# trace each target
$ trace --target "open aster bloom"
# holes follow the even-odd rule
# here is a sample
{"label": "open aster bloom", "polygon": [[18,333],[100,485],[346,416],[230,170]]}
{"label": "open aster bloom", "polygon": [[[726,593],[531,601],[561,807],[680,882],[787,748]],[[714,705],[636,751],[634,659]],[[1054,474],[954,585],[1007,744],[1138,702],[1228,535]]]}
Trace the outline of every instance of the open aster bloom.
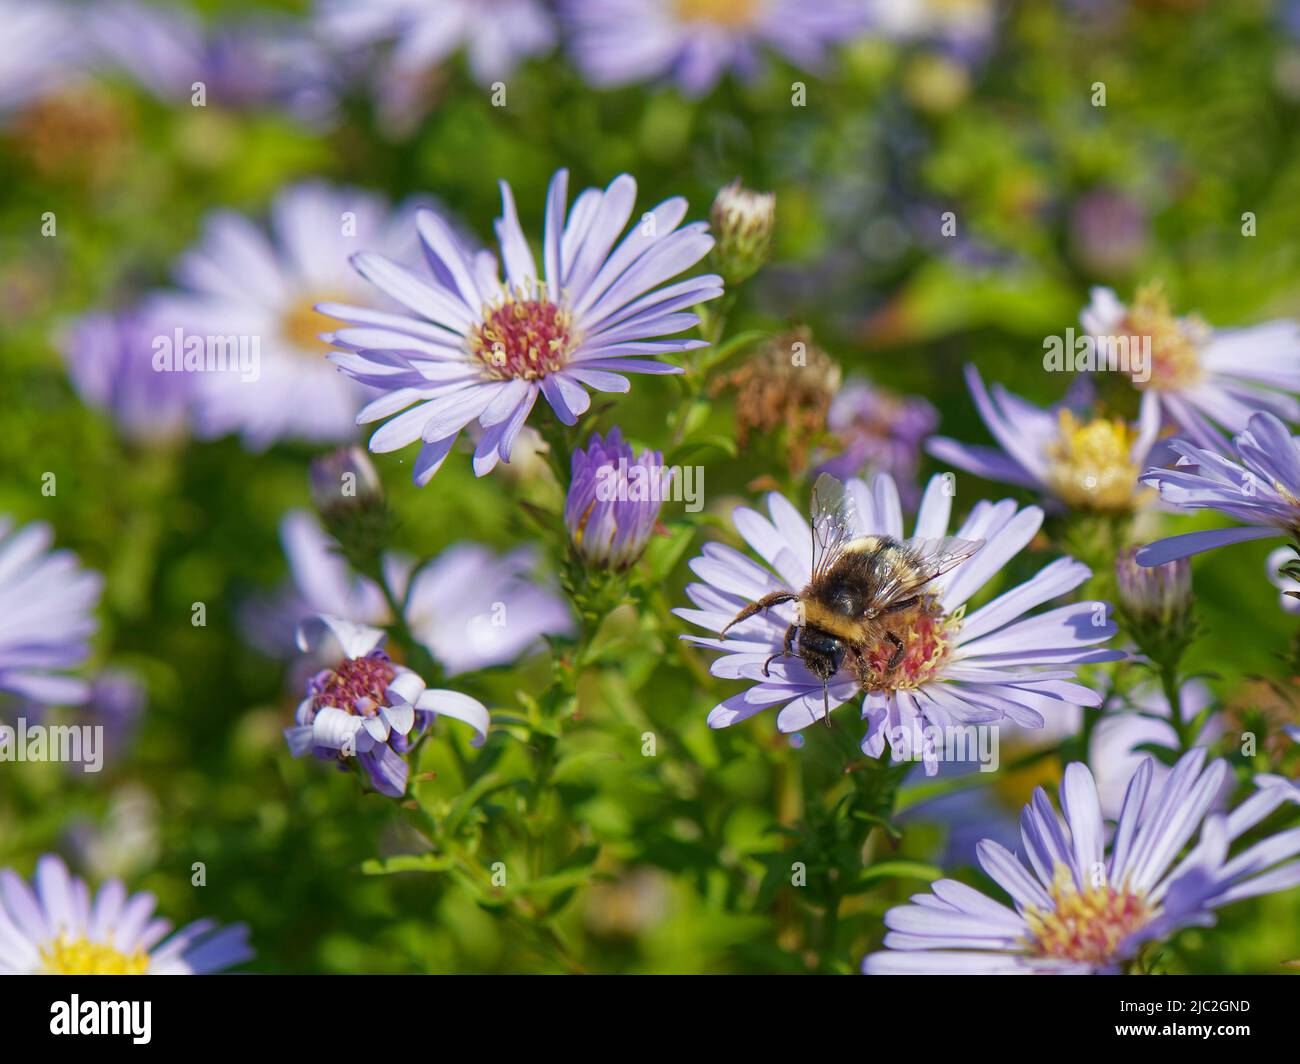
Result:
{"label": "open aster bloom", "polygon": [[44,704],[82,703],[89,694],[89,686],[83,681],[63,674],[81,664],[88,655],[89,639],[97,628],[94,612],[104,584],[101,575],[83,568],[76,556],[67,550],[49,551],[53,538],[50,525],[36,521],[14,532],[12,519],[0,515],[0,690]]}
{"label": "open aster bloom", "polygon": [[1235,460],[1182,440],[1171,440],[1169,445],[1180,457],[1174,469],[1149,469],[1142,477],[1143,482],[1158,489],[1162,502],[1188,509],[1214,509],[1245,523],[1241,526],[1193,532],[1170,537],[1142,547],[1135,556],[1139,565],[1153,566],[1229,544],[1284,534],[1300,542],[1300,438],[1293,437],[1281,420],[1269,413],[1255,413],[1249,420],[1247,429],[1232,439]]}
{"label": "open aster bloom", "polygon": [[[1069,764],[1060,789],[1064,828],[1043,789],[1038,789],[1021,816],[1023,858],[988,839],[978,849],[982,869],[1013,898],[1013,909],[960,882],[944,878],[886,915],[885,951],[867,955],[862,968],[868,974],[1100,974],[1120,972],[1146,943],[1163,940],[1184,927],[1213,925],[1217,908],[1240,899],[1288,889],[1300,883],[1300,861],[1288,860],[1300,853],[1300,831],[1280,832],[1229,858],[1230,845],[1287,800],[1300,800],[1300,794],[1282,786],[1263,786],[1230,813],[1209,812],[1229,775],[1225,761],[1205,765],[1205,750],[1197,748],[1182,756],[1160,788],[1152,785],[1153,759],[1145,759],[1130,779],[1109,851],[1096,785],[1086,765]],[[1200,828],[1198,843],[1179,861],[1179,854]]]}
{"label": "open aster bloom", "polygon": [[761,71],[761,51],[768,47],[803,69],[816,70],[824,64],[828,46],[855,36],[862,30],[865,21],[862,6],[852,0],[820,0],[815,5],[797,0],[673,0],[566,0],[563,9],[572,29],[574,58],[587,80],[599,88],[670,76],[689,95],[706,93],[729,70],[749,78]]}
{"label": "open aster bloom", "polygon": [[428,688],[414,671],[393,662],[382,648],[384,631],[324,615],[300,627],[300,647],[309,653],[321,635],[328,631],[343,653],[336,666],[319,671],[308,684],[307,694],[296,710],[296,724],[284,731],[291,752],[296,758],[310,751],[321,759],[337,759],[344,768],[349,757],[358,756],[377,792],[398,798],[405,793],[409,768],[402,755],[439,713],[468,723],[476,733],[475,746],[485,742],[490,721],[487,709],[478,700],[454,691]]}
{"label": "open aster bloom", "polygon": [[1119,419],[1083,419],[1066,402],[1044,411],[996,384],[988,391],[973,364],[966,367],[967,381],[978,412],[1001,449],[966,444],[944,437],[930,438],[925,447],[933,457],[977,476],[1039,490],[1066,507],[1112,512],[1132,509],[1141,490],[1137,480],[1161,427],[1157,408],[1144,405],[1140,423],[1132,428]]}
{"label": "open aster bloom", "polygon": [[205,437],[239,432],[249,449],[260,450],[279,440],[340,441],[355,436],[355,409],[366,393],[328,364],[329,345],[319,338],[334,323],[313,308],[324,299],[373,300],[373,292],[357,278],[347,262],[352,252],[376,247],[412,260],[415,254],[406,212],[390,213],[381,197],[365,192],[332,188],[320,182],[305,182],[282,190],[272,204],[270,234],[243,216],[224,210],[210,215],[202,242],[183,257],[177,271],[188,292],[159,294],[154,300],[161,336],[171,338],[179,327],[187,336],[233,338],[258,347],[255,374],[216,369],[191,374],[196,430]]}
{"label": "open aster bloom", "polygon": [[[962,539],[987,541],[977,553],[927,585],[919,605],[901,614],[893,630],[905,645],[901,660],[891,672],[882,668],[892,654],[888,645],[870,649],[881,679],[866,691],[861,712],[869,724],[861,748],[876,757],[901,733],[929,735],[934,728],[1009,720],[1028,728],[1042,727],[1045,715],[1072,705],[1097,707],[1100,696],[1074,679],[1077,665],[1123,657],[1120,652],[1095,648],[1117,631],[1106,603],[1080,602],[1033,614],[1028,611],[1080,587],[1091,575],[1088,567],[1070,558],[1057,559],[1031,578],[966,616],[966,602],[1027,545],[1042,524],[1043,512],[1036,507],[1019,508],[1009,499],[995,504],[980,500],[955,534]],[[784,497],[772,492],[767,500],[770,519],[743,506],[734,512],[736,530],[771,568],[763,566],[723,543],[711,543],[689,564],[701,581],[686,588],[696,608],[675,610],[682,619],[719,634],[744,606],[773,591],[798,591],[809,582],[813,542],[809,523]],[[799,730],[824,717],[824,687],[798,657],[777,656],[764,676],[764,662],[782,651],[784,632],[794,618],[794,603],[785,603],[735,625],[729,638],[685,636],[688,641],[723,652],[710,669],[715,676],[746,681],[751,686],[711,710],[708,725],[725,728],[770,707],[778,707],[777,728],[784,733]],[[870,486],[855,479],[845,485],[855,504],[861,533],[904,539],[900,501],[893,479],[878,473]],[[915,535],[930,540],[947,534],[952,502],[943,476],[931,478],[919,508]],[[832,709],[862,692],[858,681],[847,668],[832,678],[826,695]],[[922,751],[927,773],[937,772],[937,753],[928,743]]]}
{"label": "open aster bloom", "polygon": [[63,338],[61,348],[74,386],[86,404],[111,415],[125,436],[138,442],[163,442],[180,438],[187,431],[190,375],[155,372],[152,363],[154,340],[161,328],[146,305],[114,313],[92,312],[76,320]]}
{"label": "open aster bloom", "polygon": [[1300,401],[1291,393],[1300,392],[1300,323],[1286,318],[1245,328],[1216,330],[1195,318],[1175,318],[1158,286],[1140,290],[1133,304],[1126,307],[1109,288],[1093,288],[1091,304],[1081,313],[1081,323],[1096,338],[1151,338],[1150,380],[1133,382],[1142,392],[1142,420],[1145,424],[1153,409],[1202,447],[1213,448],[1225,443],[1224,430],[1240,433],[1253,413],[1262,409],[1292,422],[1300,420]]}
{"label": "open aster bloom", "polygon": [[212,974],[242,963],[253,957],[243,924],[219,929],[212,920],[198,920],[167,937],[172,925],[167,920],[153,917],[156,900],[149,892],[128,896],[121,880],[106,881],[93,898],[85,881],[71,876],[62,859],[48,854],[38,861],[33,888],[9,868],[0,872],[0,972],[11,974],[44,974],[67,975]]}
{"label": "open aster bloom", "polygon": [[481,429],[472,464],[481,477],[506,460],[540,394],[563,423],[573,425],[590,404],[589,388],[610,393],[630,390],[626,373],[677,373],[681,368],[646,358],[704,347],[704,341],[659,339],[699,324],[687,307],[721,295],[721,280],[708,274],[660,287],[701,260],[713,245],[704,222],[678,227],[687,212],[686,200],[674,196],[650,210],[616,246],[636,202],[636,181],[624,173],[603,190],[587,189],[578,196],[566,220],[567,171],[559,170],[549,185],[540,273],[519,223],[510,186],[502,181],[503,215],[496,224],[507,275],[504,283],[491,253],[472,254],[436,212],[419,211],[417,225],[435,280],[427,281],[377,254],[359,254],[353,259],[358,271],[415,315],[383,313],[332,302],[317,309],[352,324],[333,333],[334,344],[345,349],[330,356],[346,374],[385,393],[362,409],[356,420],[364,425],[397,414],[370,437],[369,450],[382,454],[422,441],[413,469],[416,484],[426,485],[441,466],[462,430],[476,419]]}
{"label": "open aster bloom", "polygon": [[551,49],[556,36],[552,18],[541,0],[441,0],[435,4],[422,0],[324,0],[319,6],[319,22],[325,36],[338,46],[350,49],[390,41],[395,43],[385,64],[397,76],[425,73],[464,46],[473,78],[483,85],[509,75],[522,60]]}

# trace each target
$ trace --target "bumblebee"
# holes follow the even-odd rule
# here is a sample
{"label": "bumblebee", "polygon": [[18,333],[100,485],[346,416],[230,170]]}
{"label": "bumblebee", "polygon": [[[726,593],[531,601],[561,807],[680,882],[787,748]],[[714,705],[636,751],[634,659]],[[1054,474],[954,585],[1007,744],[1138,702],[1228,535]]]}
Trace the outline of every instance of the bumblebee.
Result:
{"label": "bumblebee", "polygon": [[[926,585],[974,555],[986,541],[951,537],[898,540],[885,536],[860,534],[861,525],[851,497],[841,482],[824,473],[814,485],[810,510],[812,534],[811,579],[800,592],[776,591],[746,606],[723,628],[721,635],[748,618],[781,603],[796,601],[796,618],[785,631],[782,650],[768,658],[763,667],[765,677],[773,659],[796,656],[823,685],[826,722],[830,725],[828,685],[845,664],[863,686],[876,685],[901,663],[907,647],[891,627],[899,615],[921,602]],[[890,650],[881,667],[882,649]]]}

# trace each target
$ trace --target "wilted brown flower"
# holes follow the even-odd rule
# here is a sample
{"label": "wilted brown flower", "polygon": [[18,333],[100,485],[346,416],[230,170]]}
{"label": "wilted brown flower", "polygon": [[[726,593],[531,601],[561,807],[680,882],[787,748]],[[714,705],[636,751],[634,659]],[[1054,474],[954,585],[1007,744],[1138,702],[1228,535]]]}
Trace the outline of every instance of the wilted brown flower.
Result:
{"label": "wilted brown flower", "polygon": [[714,395],[728,389],[735,390],[738,442],[744,448],[754,433],[768,434],[784,428],[783,443],[788,453],[790,471],[798,471],[806,465],[809,449],[825,431],[830,403],[841,383],[841,370],[837,363],[816,344],[809,329],[802,327],[775,336],[759,353],[738,369],[719,378],[711,388]]}

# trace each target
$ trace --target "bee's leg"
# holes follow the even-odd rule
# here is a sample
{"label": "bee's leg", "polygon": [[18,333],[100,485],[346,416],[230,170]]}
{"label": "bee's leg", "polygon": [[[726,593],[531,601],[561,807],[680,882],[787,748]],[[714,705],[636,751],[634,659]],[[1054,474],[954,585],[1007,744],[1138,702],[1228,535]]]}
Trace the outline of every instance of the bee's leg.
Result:
{"label": "bee's leg", "polygon": [[921,596],[914,596],[907,599],[896,602],[891,604],[879,612],[881,616],[906,609],[916,604],[919,600]]}
{"label": "bee's leg", "polygon": [[797,599],[798,595],[792,592],[780,591],[770,593],[757,601],[745,606],[724,628],[720,634],[725,637],[727,631],[735,625],[759,612],[779,604]]}
{"label": "bee's leg", "polygon": [[793,656],[793,645],[795,634],[797,630],[796,626],[792,624],[786,630],[783,642],[783,647],[782,651],[769,657],[765,662],[762,670],[765,677],[769,676],[768,667],[772,661],[779,657],[783,656],[788,657]]}
{"label": "bee's leg", "polygon": [[885,672],[891,671],[898,666],[905,654],[905,644],[892,632],[886,631],[884,635],[896,646],[886,666]]}
{"label": "bee's leg", "polygon": [[829,704],[828,683],[824,683],[823,691],[824,699],[824,718],[827,728],[832,727]]}

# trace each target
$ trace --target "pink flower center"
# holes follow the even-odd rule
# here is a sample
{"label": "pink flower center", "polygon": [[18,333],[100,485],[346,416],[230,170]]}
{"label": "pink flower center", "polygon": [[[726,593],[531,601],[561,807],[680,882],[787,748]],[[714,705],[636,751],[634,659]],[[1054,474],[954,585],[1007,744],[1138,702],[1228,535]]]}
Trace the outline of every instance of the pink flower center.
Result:
{"label": "pink flower center", "polygon": [[1080,891],[1070,870],[1064,864],[1057,864],[1051,894],[1054,905],[1050,910],[1026,909],[1024,916],[1034,937],[1033,948],[1035,953],[1060,959],[1096,964],[1105,964],[1115,959],[1124,940],[1150,920],[1154,910],[1141,895],[1117,888],[1103,882]]}
{"label": "pink flower center", "polygon": [[489,378],[497,380],[516,379],[535,380],[563,369],[576,345],[570,313],[549,300],[519,298],[514,292],[508,292],[502,300],[485,313],[483,320],[473,328],[469,336],[470,350],[479,358]]}
{"label": "pink flower center", "polygon": [[[318,710],[331,705],[353,715],[374,716],[380,706],[386,704],[386,692],[396,675],[396,669],[384,651],[376,650],[361,658],[346,660],[335,668],[321,672],[311,681],[309,692],[313,700],[313,708]],[[356,705],[363,700],[363,709],[359,712]]]}
{"label": "pink flower center", "polygon": [[884,637],[864,655],[870,667],[863,686],[872,691],[918,688],[933,676],[950,656],[952,638],[961,624],[960,614],[947,615],[935,596],[930,595],[923,598],[913,607],[885,618],[886,628],[903,643],[903,654],[897,665],[889,669],[889,663],[898,650],[893,641]]}

